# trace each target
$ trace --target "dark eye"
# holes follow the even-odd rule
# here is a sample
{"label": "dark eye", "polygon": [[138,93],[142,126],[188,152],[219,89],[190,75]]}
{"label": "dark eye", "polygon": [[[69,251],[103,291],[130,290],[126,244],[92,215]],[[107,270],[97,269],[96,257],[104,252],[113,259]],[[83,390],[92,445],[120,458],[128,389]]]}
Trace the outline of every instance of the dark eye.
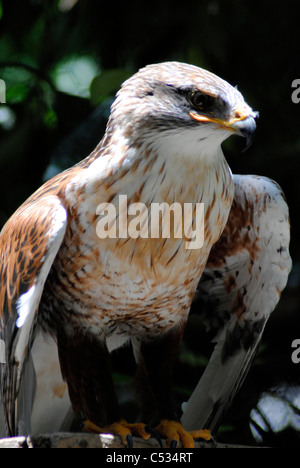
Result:
{"label": "dark eye", "polygon": [[209,111],[212,106],[214,102],[215,98],[200,91],[197,91],[192,93],[190,97],[190,101],[194,108],[200,111]]}

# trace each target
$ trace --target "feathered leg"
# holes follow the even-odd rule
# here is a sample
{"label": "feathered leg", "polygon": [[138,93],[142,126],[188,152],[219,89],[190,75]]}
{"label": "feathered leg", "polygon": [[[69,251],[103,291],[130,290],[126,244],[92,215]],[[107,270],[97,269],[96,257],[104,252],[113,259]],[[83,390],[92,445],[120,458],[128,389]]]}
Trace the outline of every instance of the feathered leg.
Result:
{"label": "feathered leg", "polygon": [[145,431],[145,424],[130,424],[121,418],[121,414],[114,388],[110,363],[110,358],[108,350],[105,343],[96,337],[82,333],[70,336],[63,332],[58,333],[58,342],[59,356],[62,374],[67,383],[71,402],[75,413],[80,414],[86,418],[85,427],[86,430],[99,433],[111,433],[120,436],[124,444],[132,445],[132,434],[138,435],[147,440],[151,435]]}
{"label": "feathered leg", "polygon": [[[162,436],[167,439],[167,445],[174,447],[181,440],[183,447],[194,447],[194,439],[199,438],[209,439],[210,435],[208,431],[195,431],[188,433],[181,425],[175,408],[172,396],[172,373],[183,331],[183,327],[178,327],[158,338],[156,336],[154,340],[148,340],[141,343],[140,351],[138,376],[140,377],[140,382],[139,389],[145,391],[141,395],[143,415],[148,413],[148,405],[151,404],[151,410],[155,401],[159,423],[156,429]],[[144,390],[146,381],[149,383],[149,387],[146,391]]]}
{"label": "feathered leg", "polygon": [[74,411],[93,421],[95,424],[110,423],[120,419],[120,411],[114,389],[110,364],[110,360],[108,351],[104,342],[90,335],[79,333],[75,335],[69,336],[61,330],[58,335],[58,344],[59,356],[62,374],[67,383],[70,397]]}

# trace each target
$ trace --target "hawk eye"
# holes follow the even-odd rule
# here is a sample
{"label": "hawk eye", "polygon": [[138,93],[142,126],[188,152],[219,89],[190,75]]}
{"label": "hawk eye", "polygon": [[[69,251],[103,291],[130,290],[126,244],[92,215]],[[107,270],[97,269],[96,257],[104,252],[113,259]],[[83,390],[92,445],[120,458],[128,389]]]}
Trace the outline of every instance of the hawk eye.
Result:
{"label": "hawk eye", "polygon": [[207,111],[210,109],[214,102],[215,98],[200,91],[197,91],[192,93],[190,97],[190,101],[194,108],[198,110],[199,111]]}

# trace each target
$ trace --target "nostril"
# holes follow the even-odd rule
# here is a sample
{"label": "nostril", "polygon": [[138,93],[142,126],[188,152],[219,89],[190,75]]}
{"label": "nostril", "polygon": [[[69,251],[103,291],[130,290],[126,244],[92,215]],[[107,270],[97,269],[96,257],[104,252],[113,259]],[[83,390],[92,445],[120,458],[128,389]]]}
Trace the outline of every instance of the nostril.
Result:
{"label": "nostril", "polygon": [[241,116],[240,112],[236,111],[235,114],[235,118],[240,119],[241,117]]}

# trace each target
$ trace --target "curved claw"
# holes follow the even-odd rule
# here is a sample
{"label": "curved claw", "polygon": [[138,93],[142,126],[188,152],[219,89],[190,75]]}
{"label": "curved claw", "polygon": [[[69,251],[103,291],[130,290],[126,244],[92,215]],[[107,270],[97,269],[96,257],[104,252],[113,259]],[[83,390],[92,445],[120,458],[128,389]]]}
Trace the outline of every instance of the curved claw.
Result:
{"label": "curved claw", "polygon": [[153,437],[157,440],[161,448],[163,448],[162,439],[159,433],[154,429],[147,425],[146,427],[145,425],[145,431],[147,432]]}
{"label": "curved claw", "polygon": [[131,435],[129,434],[126,435],[126,440],[128,448],[133,448],[133,439]]}
{"label": "curved claw", "polygon": [[183,448],[194,448],[194,440],[200,438],[207,440],[211,439],[210,431],[206,430],[191,431],[191,432],[186,431],[180,423],[176,421],[166,420],[162,420],[156,429],[161,435],[163,437],[167,439],[167,445],[171,448],[177,447],[177,442],[181,441]]}

